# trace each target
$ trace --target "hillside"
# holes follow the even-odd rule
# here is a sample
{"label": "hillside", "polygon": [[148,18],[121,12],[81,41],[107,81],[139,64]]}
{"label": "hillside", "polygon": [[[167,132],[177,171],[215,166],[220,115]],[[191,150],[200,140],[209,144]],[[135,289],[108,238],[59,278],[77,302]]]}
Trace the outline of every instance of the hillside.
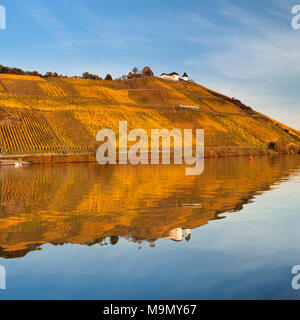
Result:
{"label": "hillside", "polygon": [[[43,78],[36,76],[25,76],[6,74],[0,74],[0,147],[3,154],[11,154],[51,152],[84,152],[96,150],[95,136],[99,129],[108,127],[118,132],[118,121],[127,120],[128,124],[128,129],[139,128],[145,129],[149,134],[151,128],[166,128],[170,129],[205,128],[205,144],[208,150],[222,147],[267,149],[270,142],[279,142],[284,144],[283,150],[296,150],[295,145],[300,144],[300,132],[271,119],[257,112],[235,100],[191,82],[175,82],[152,77],[140,79],[107,81],[103,80],[89,80],[69,78]],[[183,105],[200,107],[197,109],[190,109],[179,107]]]}

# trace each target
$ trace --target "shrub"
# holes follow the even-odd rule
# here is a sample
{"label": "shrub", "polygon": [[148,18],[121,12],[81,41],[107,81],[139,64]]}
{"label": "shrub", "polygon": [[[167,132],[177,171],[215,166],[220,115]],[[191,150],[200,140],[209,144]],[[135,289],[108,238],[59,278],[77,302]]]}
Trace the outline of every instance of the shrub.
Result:
{"label": "shrub", "polygon": [[285,153],[285,154],[289,153],[289,147],[288,143],[285,139],[281,139],[279,140],[274,142],[270,142],[268,145],[268,148],[277,152],[281,153]]}
{"label": "shrub", "polygon": [[289,145],[289,149],[290,153],[295,154],[299,154],[300,152],[300,145],[297,145],[293,143]]}

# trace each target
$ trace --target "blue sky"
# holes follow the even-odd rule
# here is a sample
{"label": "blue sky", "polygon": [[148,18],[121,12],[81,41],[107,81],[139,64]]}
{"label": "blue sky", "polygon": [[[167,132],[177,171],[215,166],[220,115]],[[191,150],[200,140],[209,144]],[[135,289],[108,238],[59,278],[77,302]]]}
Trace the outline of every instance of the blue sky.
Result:
{"label": "blue sky", "polygon": [[291,26],[292,15],[291,10],[293,5],[300,4],[300,0],[180,0],[125,1],[79,0],[0,0],[0,5],[5,6],[7,13],[7,30],[0,30],[0,64],[20,67],[27,70],[50,71],[72,75],[79,75],[86,71],[104,76],[108,72],[115,77],[126,74],[135,66],[140,68],[146,65],[150,65],[155,74],[176,71],[181,74],[186,71],[194,80],[212,89],[240,99],[257,110],[300,130],[299,98],[300,68],[300,31],[293,30]]}

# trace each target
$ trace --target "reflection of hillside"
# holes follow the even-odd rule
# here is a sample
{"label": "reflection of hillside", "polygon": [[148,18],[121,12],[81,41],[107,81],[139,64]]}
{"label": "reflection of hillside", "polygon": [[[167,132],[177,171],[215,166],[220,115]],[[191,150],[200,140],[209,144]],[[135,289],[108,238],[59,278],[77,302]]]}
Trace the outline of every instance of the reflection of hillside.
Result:
{"label": "reflection of hillside", "polygon": [[20,169],[4,168],[0,169],[1,183],[0,214],[0,251],[2,257],[20,257],[46,243],[58,244],[71,243],[79,243],[88,245],[108,243],[116,244],[118,237],[125,237],[133,241],[147,240],[153,242],[159,238],[170,238],[170,231],[177,228],[192,229],[207,224],[209,220],[217,219],[220,213],[241,210],[244,204],[249,203],[255,195],[267,190],[273,185],[283,180],[300,164],[299,157],[258,157],[252,164],[245,158],[217,160],[206,160],[204,174],[200,176],[185,176],[184,166],[126,166],[102,167],[96,164],[85,164],[46,166],[34,166]]}

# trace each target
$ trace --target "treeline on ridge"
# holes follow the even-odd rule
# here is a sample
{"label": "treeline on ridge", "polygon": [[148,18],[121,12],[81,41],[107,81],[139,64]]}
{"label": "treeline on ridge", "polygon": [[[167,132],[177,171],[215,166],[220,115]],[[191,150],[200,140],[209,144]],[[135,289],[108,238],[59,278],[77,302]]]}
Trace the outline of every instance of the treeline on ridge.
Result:
{"label": "treeline on ridge", "polygon": [[[44,78],[54,77],[69,78],[78,78],[94,80],[103,80],[103,79],[103,78],[96,74],[93,74],[88,72],[84,72],[81,77],[79,76],[69,76],[61,74],[59,74],[56,72],[46,72],[44,75],[37,71],[25,71],[19,68],[13,67],[13,68],[6,66],[4,66],[0,64],[0,74],[13,74],[17,75],[38,76]],[[154,74],[149,66],[145,66],[142,70],[138,70],[138,68],[134,67],[131,72],[128,73],[128,75],[123,75],[119,78],[118,79],[124,80],[126,79],[141,78],[149,76],[154,76]],[[112,76],[109,73],[105,76],[104,80],[113,80]]]}

